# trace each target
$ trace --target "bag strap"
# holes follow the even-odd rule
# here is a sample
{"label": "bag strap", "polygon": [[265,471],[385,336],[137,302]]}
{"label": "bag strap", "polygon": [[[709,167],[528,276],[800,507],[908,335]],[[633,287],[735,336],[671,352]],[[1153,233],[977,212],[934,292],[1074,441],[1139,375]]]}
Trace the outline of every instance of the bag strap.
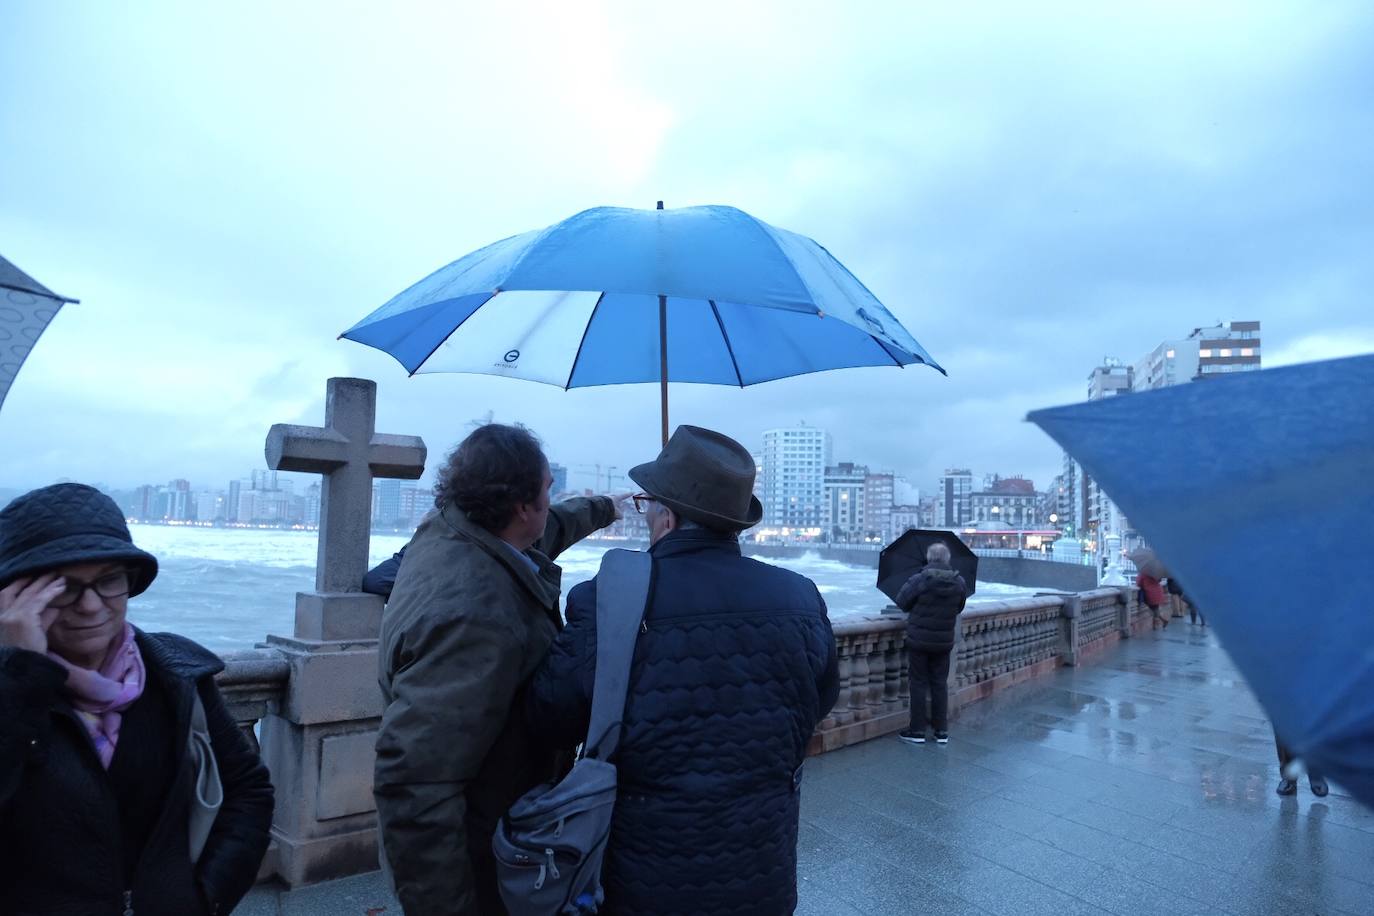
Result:
{"label": "bag strap", "polygon": [[609,759],[618,746],[634,649],[649,595],[652,561],[648,552],[613,549],[605,552],[597,577],[597,637],[595,679],[585,755],[604,761]]}
{"label": "bag strap", "polygon": [[223,787],[211,741],[206,712],[197,686],[193,686],[193,697],[190,726],[188,733],[188,752],[191,761],[193,782],[188,817],[188,832],[190,859],[193,864],[198,863],[224,799]]}

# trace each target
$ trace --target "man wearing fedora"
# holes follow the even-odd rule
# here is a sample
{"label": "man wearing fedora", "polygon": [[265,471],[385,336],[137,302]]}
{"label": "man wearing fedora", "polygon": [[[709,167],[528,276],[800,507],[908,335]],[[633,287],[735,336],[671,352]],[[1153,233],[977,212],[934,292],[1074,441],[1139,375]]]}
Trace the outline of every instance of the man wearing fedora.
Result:
{"label": "man wearing fedora", "polygon": [[[655,461],[632,468],[629,476],[644,490],[634,501],[649,524],[653,566],[650,593],[634,656],[618,754],[619,791],[602,877],[606,894],[605,913],[790,914],[796,906],[796,849],[801,768],[810,736],[838,697],[837,654],[825,605],[814,583],[795,573],[742,556],[737,534],[759,522],[763,509],[753,494],[754,459],[742,445],[716,431],[681,425]],[[567,623],[533,680],[525,702],[529,725],[569,744],[583,740],[588,724],[596,660],[596,579],[574,587],[567,598]]]}

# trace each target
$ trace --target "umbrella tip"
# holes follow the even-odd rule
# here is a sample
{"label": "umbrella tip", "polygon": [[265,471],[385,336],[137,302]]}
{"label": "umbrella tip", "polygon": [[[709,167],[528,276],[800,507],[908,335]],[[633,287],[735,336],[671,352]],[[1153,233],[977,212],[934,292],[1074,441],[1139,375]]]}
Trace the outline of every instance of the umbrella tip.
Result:
{"label": "umbrella tip", "polygon": [[664,210],[664,202],[658,199],[656,209],[659,210]]}

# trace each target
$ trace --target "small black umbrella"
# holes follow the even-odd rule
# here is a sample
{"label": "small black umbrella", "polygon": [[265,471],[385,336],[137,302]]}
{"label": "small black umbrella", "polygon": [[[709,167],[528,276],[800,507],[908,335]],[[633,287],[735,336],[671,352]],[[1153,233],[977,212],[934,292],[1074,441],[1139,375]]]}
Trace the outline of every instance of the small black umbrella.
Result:
{"label": "small black umbrella", "polygon": [[881,551],[878,570],[877,588],[894,601],[903,584],[913,575],[926,565],[926,551],[933,543],[945,543],[951,554],[950,566],[962,575],[970,595],[976,590],[976,582],[978,558],[968,546],[952,532],[946,531],[913,529],[907,531]]}

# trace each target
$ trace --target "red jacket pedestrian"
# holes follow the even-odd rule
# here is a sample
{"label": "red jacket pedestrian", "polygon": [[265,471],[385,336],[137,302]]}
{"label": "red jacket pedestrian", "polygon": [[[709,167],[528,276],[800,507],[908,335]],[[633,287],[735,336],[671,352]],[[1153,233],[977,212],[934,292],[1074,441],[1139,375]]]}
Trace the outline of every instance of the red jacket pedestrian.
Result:
{"label": "red jacket pedestrian", "polygon": [[1136,584],[1145,594],[1146,604],[1153,609],[1164,605],[1167,601],[1166,593],[1159,580],[1143,573],[1139,573],[1136,580]]}

